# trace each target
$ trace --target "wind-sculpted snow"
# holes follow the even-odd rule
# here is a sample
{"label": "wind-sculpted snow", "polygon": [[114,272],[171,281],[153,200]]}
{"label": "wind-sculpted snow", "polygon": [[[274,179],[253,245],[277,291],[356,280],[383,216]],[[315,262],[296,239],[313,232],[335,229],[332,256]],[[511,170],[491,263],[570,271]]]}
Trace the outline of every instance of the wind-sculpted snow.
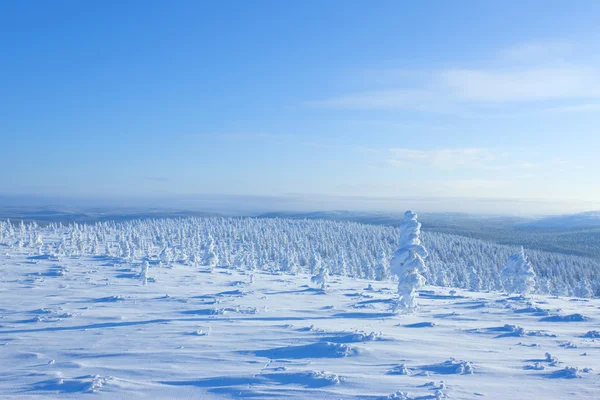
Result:
{"label": "wind-sculpted snow", "polygon": [[[325,291],[310,286],[310,272],[285,273],[273,267],[267,269],[193,263],[192,257],[161,261],[158,249],[144,261],[136,249],[150,246],[131,239],[130,252],[138,254],[130,260],[115,254],[120,239],[111,242],[111,255],[69,254],[40,257],[36,248],[0,246],[0,399],[228,399],[235,398],[384,400],[389,399],[554,399],[587,400],[597,398],[600,381],[600,351],[598,327],[600,298],[585,301],[539,295],[519,296],[426,286],[420,293],[419,308],[413,313],[392,312],[397,294],[391,282],[332,276]],[[57,241],[59,229],[40,231],[45,246]],[[65,252],[71,250],[70,231],[65,235]],[[170,242],[173,255],[182,250]],[[212,233],[217,251],[219,235]]]}
{"label": "wind-sculpted snow", "polygon": [[[122,222],[104,222],[88,225],[74,224],[66,226],[53,224],[42,227],[35,224],[17,224],[0,221],[0,250],[5,254],[21,249],[31,255],[31,261],[52,259],[56,262],[45,273],[57,275],[68,271],[57,267],[64,257],[90,256],[105,257],[107,263],[126,261],[132,263],[133,271],[142,280],[142,261],[149,261],[147,281],[154,280],[153,271],[156,266],[168,266],[178,262],[197,267],[206,267],[206,272],[218,265],[264,271],[299,272],[310,271],[316,277],[324,266],[328,274],[383,280],[389,278],[387,264],[392,255],[400,246],[401,228],[321,220],[301,220],[210,217],[212,218],[151,219]],[[428,249],[427,263],[421,273],[429,284],[479,290],[512,290],[503,286],[502,270],[510,256],[518,252],[520,248],[500,245],[458,236],[429,232],[425,229],[421,234],[421,244]],[[600,265],[597,260],[532,250],[526,250],[536,276],[534,292],[565,296],[590,297],[600,292]],[[403,233],[410,241],[415,229],[408,229]],[[324,286],[319,278],[315,278],[315,285]]]}

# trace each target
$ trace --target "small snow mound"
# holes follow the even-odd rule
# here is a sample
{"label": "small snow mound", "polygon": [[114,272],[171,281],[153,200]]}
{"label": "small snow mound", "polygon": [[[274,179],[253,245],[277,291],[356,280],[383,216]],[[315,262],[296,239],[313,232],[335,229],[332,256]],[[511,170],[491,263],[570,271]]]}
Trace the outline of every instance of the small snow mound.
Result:
{"label": "small snow mound", "polygon": [[441,363],[432,365],[430,365],[422,368],[430,371],[441,374],[474,374],[474,368],[472,364],[468,361],[458,360],[451,358]]}
{"label": "small snow mound", "polygon": [[125,299],[123,296],[119,295],[112,295],[114,296],[110,296],[98,299],[97,302],[117,302],[124,301]]}
{"label": "small snow mound", "polygon": [[577,348],[577,345],[574,343],[570,341],[567,341],[560,343],[559,346],[565,348]]}
{"label": "small snow mound", "polygon": [[326,353],[339,357],[345,357],[357,354],[357,350],[353,347],[345,344],[325,342],[323,346],[318,346],[315,348],[319,348]]}
{"label": "small snow mound", "polygon": [[433,389],[444,390],[447,388],[446,383],[443,381],[439,381],[439,383],[436,383],[435,381],[431,381],[419,386],[422,387],[429,387]]}
{"label": "small snow mound", "polygon": [[545,354],[545,361],[549,363],[549,365],[553,366],[557,366],[560,362],[557,357],[551,355],[551,353],[547,352]]}
{"label": "small snow mound", "polygon": [[526,336],[527,333],[524,328],[521,327],[517,325],[505,324],[503,328],[507,331],[511,333],[513,333],[518,336]]}
{"label": "small snow mound", "polygon": [[560,378],[569,379],[582,378],[582,373],[588,373],[593,370],[590,368],[585,368],[581,369],[578,367],[568,367],[568,366],[563,369],[550,374],[550,378]]}
{"label": "small snow mound", "polygon": [[194,331],[193,335],[198,336],[209,336],[211,332],[211,328],[209,327],[206,331],[201,329],[199,330]]}
{"label": "small snow mound", "polygon": [[393,375],[411,375],[411,372],[409,368],[407,368],[405,364],[401,364],[395,367],[394,367],[388,371],[388,374]]}
{"label": "small snow mound", "polygon": [[513,311],[514,313],[527,314],[532,314],[538,316],[548,316],[550,312],[548,309],[546,309],[530,304],[528,307],[520,309],[516,309]]}
{"label": "small snow mound", "polygon": [[107,383],[111,380],[112,380],[112,377],[102,377],[98,375],[93,375],[95,376],[91,376],[91,382],[88,383],[86,388],[84,391],[88,393],[95,393]]}
{"label": "small snow mound", "polygon": [[411,328],[421,328],[432,327],[436,326],[435,322],[425,321],[427,322],[422,322],[404,325],[404,327]]}
{"label": "small snow mound", "polygon": [[314,326],[316,325],[310,325],[310,326],[297,329],[300,331],[313,332],[317,332],[321,330],[319,329],[318,329]]}
{"label": "small snow mound", "polygon": [[325,341],[306,345],[282,347],[268,350],[263,350],[255,351],[254,354],[260,357],[264,357],[282,359],[324,358],[342,358],[359,354],[358,350],[352,346],[341,343],[334,343]]}
{"label": "small snow mound", "polygon": [[358,331],[347,335],[343,335],[338,337],[323,338],[323,340],[338,343],[357,343],[370,341],[383,340],[382,333],[374,332],[366,333]]}
{"label": "small snow mound", "polygon": [[591,330],[593,331],[589,331],[584,335],[581,337],[588,338],[600,338],[600,332],[595,330]]}
{"label": "small snow mound", "polygon": [[527,370],[545,370],[546,368],[545,366],[538,362],[534,363],[536,364],[530,364],[525,366],[524,369]]}
{"label": "small snow mound", "polygon": [[85,376],[81,376],[73,379],[59,378],[38,383],[34,388],[34,390],[43,390],[56,391],[64,393],[97,393],[102,387],[114,380],[111,376],[105,377],[97,375],[87,375]]}
{"label": "small snow mound", "polygon": [[541,319],[540,321],[545,322],[584,322],[588,320],[588,318],[578,313],[573,314],[564,316],[558,315],[546,317]]}
{"label": "small snow mound", "polygon": [[440,400],[448,397],[447,396],[447,395],[440,390],[436,390],[434,394],[436,400]]}
{"label": "small snow mound", "polygon": [[389,400],[411,400],[411,398],[409,396],[408,392],[404,392],[398,391],[394,393],[393,393],[386,398]]}
{"label": "small snow mound", "polygon": [[[309,388],[318,388],[340,384],[344,379],[334,373],[323,371],[303,371],[301,372],[284,372],[265,374],[261,375],[270,380],[285,384],[300,385]],[[285,369],[279,369],[277,370],[285,371]]]}
{"label": "small snow mound", "polygon": [[318,381],[325,382],[330,385],[335,385],[340,383],[340,378],[337,374],[324,371],[312,371],[308,373],[308,375],[312,380],[316,380]]}
{"label": "small snow mound", "polygon": [[527,347],[540,347],[540,345],[536,343],[528,344],[521,342],[520,342],[516,345]]}

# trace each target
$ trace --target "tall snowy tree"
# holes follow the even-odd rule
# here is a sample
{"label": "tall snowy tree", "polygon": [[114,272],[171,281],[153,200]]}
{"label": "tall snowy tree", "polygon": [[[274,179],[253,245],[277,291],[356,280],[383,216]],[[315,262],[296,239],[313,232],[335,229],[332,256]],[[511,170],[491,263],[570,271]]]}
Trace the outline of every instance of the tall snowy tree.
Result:
{"label": "tall snowy tree", "polygon": [[420,241],[420,231],[421,225],[417,219],[417,214],[410,210],[405,212],[403,221],[400,225],[400,243],[399,248],[394,254],[390,263],[390,269],[393,274],[398,277],[398,283],[399,305],[406,309],[413,310],[417,304],[416,299],[418,289],[425,284],[425,279],[421,274],[425,268],[424,260],[428,255],[427,251]]}

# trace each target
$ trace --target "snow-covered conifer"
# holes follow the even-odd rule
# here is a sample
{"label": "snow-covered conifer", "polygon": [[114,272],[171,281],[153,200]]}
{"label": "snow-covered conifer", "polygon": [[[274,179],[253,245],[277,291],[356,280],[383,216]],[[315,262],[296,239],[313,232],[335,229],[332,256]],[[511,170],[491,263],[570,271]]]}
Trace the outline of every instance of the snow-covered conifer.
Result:
{"label": "snow-covered conifer", "polygon": [[416,268],[411,268],[399,283],[398,286],[399,304],[403,309],[412,310],[417,307],[417,302],[418,290],[425,285],[425,278],[420,274]]}
{"label": "snow-covered conifer", "polygon": [[390,263],[390,269],[393,274],[398,277],[398,290],[400,305],[408,309],[414,309],[416,305],[417,290],[424,285],[425,279],[421,274],[425,268],[424,258],[428,256],[427,250],[422,245],[420,239],[420,231],[421,225],[417,219],[417,214],[410,210],[405,212],[403,221],[400,225],[400,243],[399,248],[394,254]]}
{"label": "snow-covered conifer", "polygon": [[389,278],[389,262],[386,254],[384,250],[380,249],[379,255],[378,262],[375,268],[375,279],[379,281],[385,280]]}
{"label": "snow-covered conifer", "polygon": [[481,277],[477,271],[475,267],[471,267],[471,269],[469,279],[469,284],[471,289],[477,291],[483,290],[482,289],[483,285],[483,281]]}
{"label": "snow-covered conifer", "polygon": [[218,264],[218,258],[216,254],[216,248],[214,240],[212,236],[209,236],[209,241],[207,249],[205,256],[205,265],[206,265],[212,268]]}
{"label": "snow-covered conifer", "polygon": [[143,285],[146,285],[148,280],[149,267],[149,263],[148,261],[144,261],[141,266],[140,276]]}
{"label": "snow-covered conifer", "polygon": [[327,287],[327,284],[329,280],[329,271],[327,267],[328,266],[322,265],[318,273],[317,274],[312,276],[311,279],[312,283],[313,283],[319,286],[321,290],[325,291]]}
{"label": "snow-covered conifer", "polygon": [[526,295],[534,291],[536,282],[535,283],[536,274],[531,263],[526,258],[523,247],[521,247],[521,250],[517,253],[509,257],[502,272],[502,277],[505,290],[510,293],[516,293]]}
{"label": "snow-covered conifer", "polygon": [[314,252],[310,260],[310,269],[311,275],[316,275],[320,271],[322,264],[321,256],[318,252]]}
{"label": "snow-covered conifer", "polygon": [[583,278],[579,283],[574,292],[576,297],[585,298],[590,298],[594,296],[593,290],[591,285],[589,281],[587,279]]}

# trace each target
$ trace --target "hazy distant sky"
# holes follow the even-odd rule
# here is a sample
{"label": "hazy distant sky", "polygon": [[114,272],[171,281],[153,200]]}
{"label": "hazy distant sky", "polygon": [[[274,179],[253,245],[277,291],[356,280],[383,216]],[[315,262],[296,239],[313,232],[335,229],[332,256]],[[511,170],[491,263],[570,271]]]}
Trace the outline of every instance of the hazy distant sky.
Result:
{"label": "hazy distant sky", "polygon": [[[151,197],[206,194],[395,197],[447,199],[437,205],[452,211],[466,204],[459,198],[512,199],[541,200],[565,205],[564,210],[587,209],[600,202],[600,1],[330,1],[20,1],[0,1],[0,194],[26,194],[122,197]],[[504,211],[522,211],[522,202],[505,202]]]}

